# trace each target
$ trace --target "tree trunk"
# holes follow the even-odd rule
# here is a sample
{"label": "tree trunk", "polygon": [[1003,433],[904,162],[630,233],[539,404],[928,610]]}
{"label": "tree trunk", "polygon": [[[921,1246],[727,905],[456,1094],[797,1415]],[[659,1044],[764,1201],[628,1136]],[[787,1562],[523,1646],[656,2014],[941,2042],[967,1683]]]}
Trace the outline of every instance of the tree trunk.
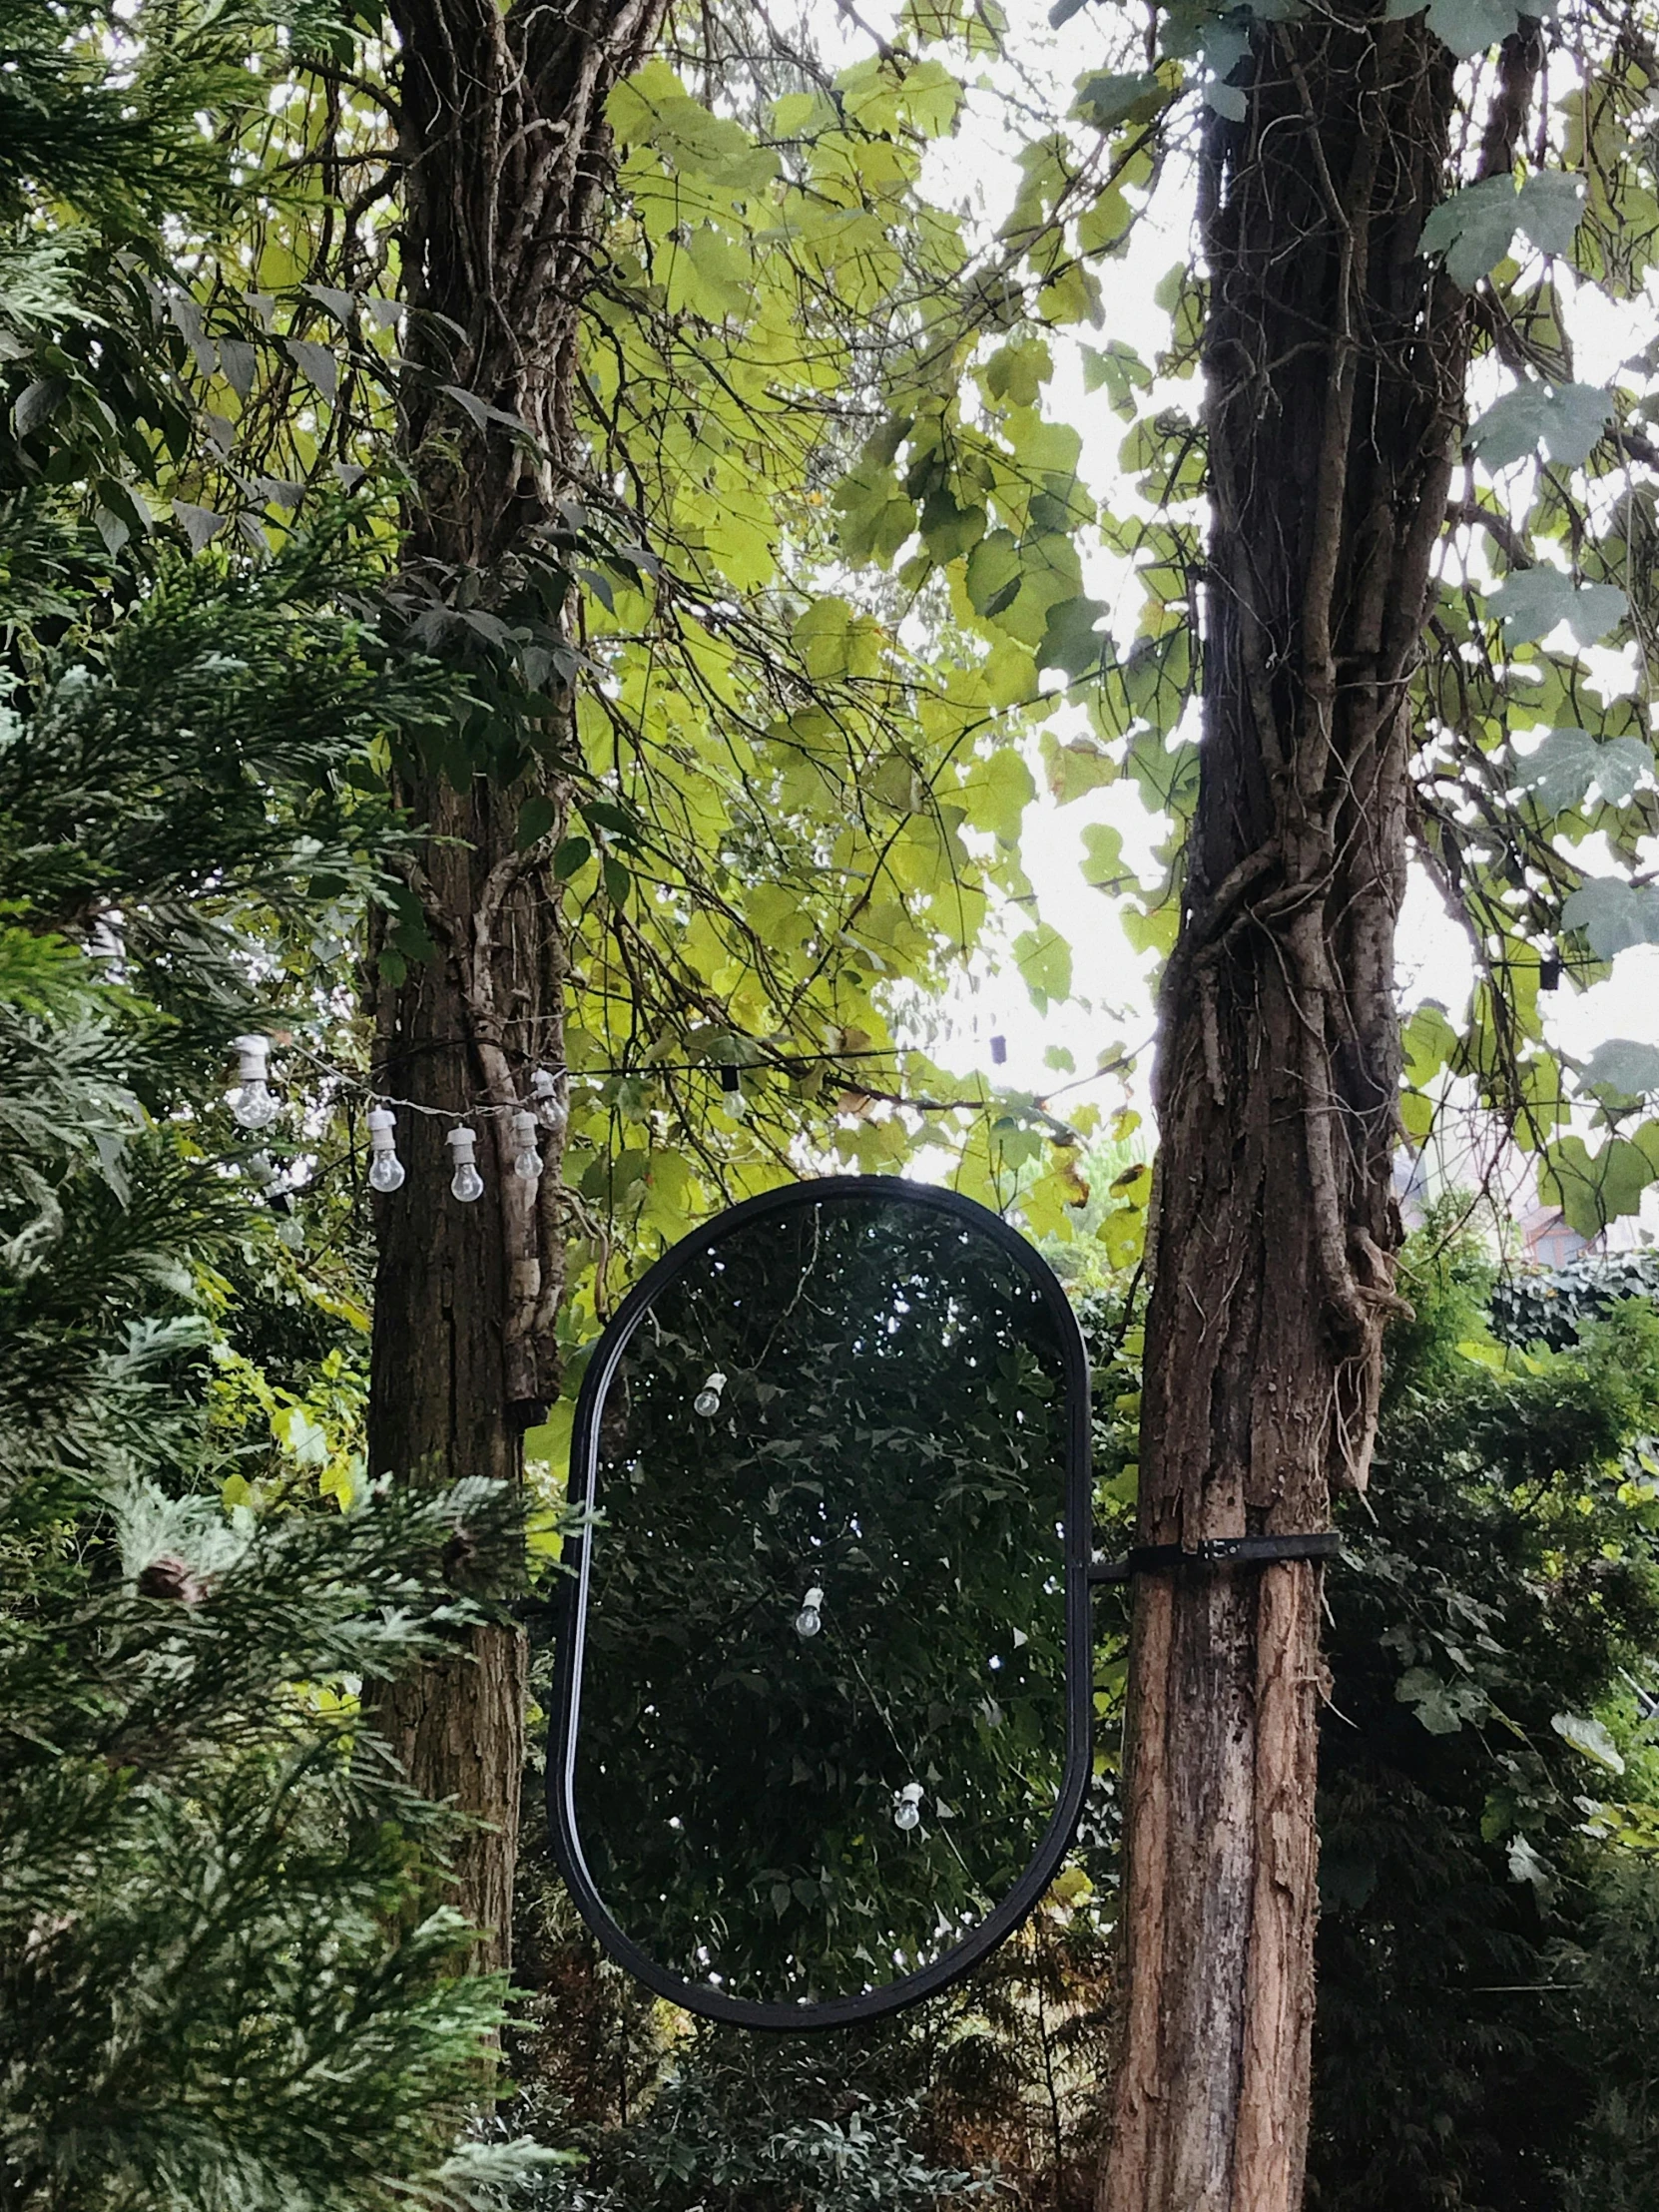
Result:
{"label": "tree trunk", "polygon": [[[509,729],[493,757],[454,745],[444,761],[400,764],[395,797],[428,833],[409,874],[434,951],[405,972],[382,960],[377,1006],[376,1087],[428,1110],[398,1116],[407,1183],[379,1206],[369,1430],[372,1467],[421,1482],[482,1478],[499,1498],[521,1481],[523,1435],[558,1388],[554,1332],[563,1286],[562,1116],[543,1135],[540,1185],[512,1175],[512,1119],[538,1066],[563,1079],[563,939],[550,859],[567,812],[573,737],[568,705],[531,733]],[[404,446],[411,482],[403,569],[409,594],[436,606],[487,610],[523,584],[523,568],[577,461],[572,399],[579,309],[594,259],[611,162],[604,106],[612,86],[646,56],[664,1],[393,0],[400,55],[400,151],[407,168],[401,256],[407,309]],[[451,1800],[481,1823],[457,1855],[455,1902],[487,1932],[479,1963],[507,1964],[526,1682],[522,1636],[492,1627],[381,1699],[376,1719],[425,1795]],[[522,1571],[516,1543],[462,1537],[454,1548],[457,1582],[509,1595]],[[451,1199],[447,1129],[471,1120],[486,1194],[470,1206]],[[523,423],[533,446],[452,398],[456,388]],[[552,824],[520,849],[525,802],[551,801]]]}
{"label": "tree trunk", "polygon": [[[1207,580],[1201,773],[1180,936],[1162,992],[1157,1088],[1160,1140],[1142,1423],[1139,1542],[1325,1530],[1334,1487],[1366,1483],[1400,1227],[1391,1192],[1399,1060],[1391,948],[1405,876],[1409,699],[1459,436],[1471,302],[1415,252],[1425,217],[1445,191],[1453,101],[1452,58],[1420,17],[1385,23],[1379,7],[1340,7],[1257,33],[1244,121],[1209,118],[1200,187],[1210,294],[1205,354],[1213,527]],[[1302,2196],[1308,2130],[1317,1855],[1315,1816],[1321,1567],[1300,1561],[1149,1573],[1136,1582],[1128,1725],[1123,2039],[1100,2212],[1291,2212]],[[1510,40],[1482,167],[1508,169],[1537,60],[1532,38]]]}

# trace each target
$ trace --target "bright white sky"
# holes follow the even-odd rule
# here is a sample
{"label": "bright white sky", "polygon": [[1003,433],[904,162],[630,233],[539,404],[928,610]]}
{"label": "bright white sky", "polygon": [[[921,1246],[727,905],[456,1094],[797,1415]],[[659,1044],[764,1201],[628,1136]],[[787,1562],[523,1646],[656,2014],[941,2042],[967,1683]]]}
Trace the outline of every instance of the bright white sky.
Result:
{"label": "bright white sky", "polygon": [[[1142,812],[1133,786],[1113,786],[1062,809],[1043,790],[1025,818],[1024,856],[1042,914],[1072,945],[1077,999],[1039,1016],[1012,961],[986,961],[959,994],[939,1057],[964,1072],[991,1073],[987,1039],[1000,1033],[1008,1046],[1001,1079],[1040,1092],[1069,1080],[1045,1059],[1051,1051],[1067,1051],[1083,1075],[1115,1044],[1143,1045],[1152,1034],[1151,957],[1136,956],[1123,935],[1112,901],[1084,881],[1082,831],[1089,823],[1111,822],[1123,834],[1125,859],[1151,880],[1157,872],[1149,856],[1165,830]],[[1583,993],[1565,984],[1556,995],[1550,1026],[1553,1041],[1576,1055],[1614,1034],[1659,1044],[1659,946],[1621,952],[1610,979]],[[1166,321],[1151,299],[1157,281],[1185,252],[1189,210],[1166,186],[1159,222],[1142,224],[1128,259],[1109,268],[1106,325],[1080,334],[1095,345],[1120,337],[1150,360],[1162,340]],[[937,196],[993,221],[1014,193],[1013,141],[999,129],[995,95],[981,94],[957,138],[936,150],[930,182]],[[1432,997],[1451,1008],[1463,1003],[1473,977],[1466,944],[1423,878],[1413,877],[1398,938],[1401,1007]],[[1048,390],[1048,408],[1075,426],[1083,439],[1083,471],[1096,495],[1112,491],[1125,427],[1100,394],[1085,395],[1075,340],[1053,334],[1056,374]],[[1654,332],[1592,293],[1584,293],[1573,319],[1577,375],[1586,382],[1604,382]],[[1035,77],[1048,76],[1061,114],[1076,76],[1107,61],[1092,50],[1089,13],[1074,17],[1057,39],[1036,10],[1020,58]],[[814,0],[829,48],[854,59],[869,50],[865,36],[845,25],[834,0]],[[1118,575],[1103,561],[1087,579],[1093,595],[1114,601]],[[1065,1095],[1115,1104],[1123,1095],[1114,1078]],[[1197,401],[1192,383],[1171,383],[1164,397],[1190,411]],[[1078,710],[1063,710],[1050,727],[1067,736],[1083,726]],[[879,3],[861,11],[866,23],[888,26],[897,10]],[[1143,1062],[1132,1094],[1144,1110],[1148,1067]],[[1132,634],[1136,610],[1132,601],[1116,634]],[[1599,664],[1616,671],[1620,657],[1605,653]]]}

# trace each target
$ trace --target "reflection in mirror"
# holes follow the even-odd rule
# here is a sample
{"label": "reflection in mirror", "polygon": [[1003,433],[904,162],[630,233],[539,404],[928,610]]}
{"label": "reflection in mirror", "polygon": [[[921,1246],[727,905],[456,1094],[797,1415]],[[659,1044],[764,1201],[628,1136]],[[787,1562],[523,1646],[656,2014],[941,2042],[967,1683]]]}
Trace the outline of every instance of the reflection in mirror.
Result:
{"label": "reflection in mirror", "polygon": [[734,1997],[798,2005],[852,1996],[900,1981],[954,1949],[1013,1890],[1057,1816],[1067,1767],[1065,1540],[1069,1422],[1067,1323],[1018,1254],[972,1218],[894,1185],[889,1196],[841,1192],[734,1223],[658,1292],[639,1319],[598,1406],[585,1639],[572,1784],[576,1835],[593,1884],[615,1924],[661,1968]]}

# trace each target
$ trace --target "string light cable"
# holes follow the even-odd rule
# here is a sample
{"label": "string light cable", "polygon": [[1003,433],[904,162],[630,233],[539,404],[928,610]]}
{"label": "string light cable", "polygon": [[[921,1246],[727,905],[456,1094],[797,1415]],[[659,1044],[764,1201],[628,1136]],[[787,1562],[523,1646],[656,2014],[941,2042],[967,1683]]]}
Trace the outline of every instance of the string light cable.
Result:
{"label": "string light cable", "polygon": [[[617,1078],[645,1078],[670,1072],[716,1076],[728,1112],[735,1094],[749,1102],[741,1087],[744,1072],[772,1072],[795,1078],[814,1067],[836,1068],[858,1062],[902,1060],[913,1048],[898,1045],[814,1052],[781,1049],[770,1059],[741,1063],[703,1059],[653,1059],[574,1066],[564,1063],[535,1067],[530,1078],[528,1103],[479,1100],[460,1108],[443,1107],[391,1093],[357,1072],[319,1054],[291,1036],[280,1040],[280,1049],[306,1060],[320,1075],[359,1094],[375,1106],[458,1122],[530,1113],[542,1129],[560,1129],[567,1117],[560,1085]],[[1047,1109],[1048,1099],[1127,1072],[1140,1055],[1125,1049],[1089,1072],[1043,1092],[999,1099],[982,1090],[955,1098],[937,1098],[866,1089],[849,1076],[846,1089],[864,1098],[921,1113],[976,1112],[1023,1113],[1049,1127],[1057,1143],[1077,1144],[1080,1135]],[[254,1040],[271,1050],[273,1039]]]}
{"label": "string light cable", "polygon": [[[568,1123],[570,1083],[680,1072],[716,1077],[723,1109],[739,1122],[751,1104],[743,1089],[740,1063],[705,1059],[672,1061],[661,1058],[575,1068],[564,1062],[531,1070],[527,1099],[450,1108],[398,1096],[305,1045],[289,1032],[271,1036],[249,1031],[232,1040],[238,1076],[225,1095],[235,1121],[253,1136],[268,1131],[282,1113],[282,1103],[271,1083],[271,1054],[277,1049],[304,1062],[330,1085],[366,1100],[369,1146],[368,1187],[389,1198],[404,1186],[408,1174],[395,1146],[398,1113],[416,1114],[450,1123],[444,1141],[451,1159],[450,1194],[458,1204],[476,1204],[486,1189],[476,1156],[477,1124],[506,1115],[511,1121],[510,1173],[522,1182],[536,1184],[544,1172],[540,1139],[561,1134]],[[845,1096],[919,1112],[1013,1113],[1043,1125],[1057,1145],[1076,1146],[1080,1135],[1046,1109],[1046,1096],[999,1100],[980,1088],[968,1096],[940,1099],[873,1091],[847,1076]],[[277,1236],[295,1250],[304,1239],[294,1205],[297,1188],[275,1170],[267,1153],[258,1151],[239,1164],[278,1221]],[[854,1062],[903,1060],[906,1047],[888,1046],[819,1052],[777,1052],[772,1059],[741,1064],[797,1077],[813,1067],[845,1068]],[[1125,1052],[1059,1089],[1067,1090],[1123,1072],[1134,1057]],[[715,1406],[725,1378],[713,1379]]]}

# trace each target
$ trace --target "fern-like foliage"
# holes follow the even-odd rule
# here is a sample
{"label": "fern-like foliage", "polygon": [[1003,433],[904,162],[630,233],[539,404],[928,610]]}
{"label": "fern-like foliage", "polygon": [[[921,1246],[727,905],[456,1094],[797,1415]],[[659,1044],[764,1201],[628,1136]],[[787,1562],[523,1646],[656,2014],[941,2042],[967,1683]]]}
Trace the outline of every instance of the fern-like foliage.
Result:
{"label": "fern-like foliage", "polygon": [[553,2154],[468,2139],[503,1992],[463,1970],[471,1933],[442,1902],[454,1817],[413,1797],[363,1719],[359,1695],[469,1625],[444,1564],[493,1514],[480,1495],[393,1498],[360,1481],[344,1511],[276,1442],[272,1394],[245,1345],[276,1343],[293,1373],[345,1374],[351,1329],[305,1286],[234,1165],[233,1131],[218,1096],[229,1036],[351,980],[322,974],[313,943],[340,906],[386,893],[396,838],[364,764],[440,708],[426,670],[383,652],[365,615],[358,512],[345,502],[271,557],[183,552],[136,532],[147,458],[179,400],[136,301],[166,259],[162,216],[206,222],[228,188],[224,149],[195,120],[224,102],[253,18],[237,6],[0,3],[0,2201],[17,2212],[320,2212],[417,2200],[485,2206]]}

